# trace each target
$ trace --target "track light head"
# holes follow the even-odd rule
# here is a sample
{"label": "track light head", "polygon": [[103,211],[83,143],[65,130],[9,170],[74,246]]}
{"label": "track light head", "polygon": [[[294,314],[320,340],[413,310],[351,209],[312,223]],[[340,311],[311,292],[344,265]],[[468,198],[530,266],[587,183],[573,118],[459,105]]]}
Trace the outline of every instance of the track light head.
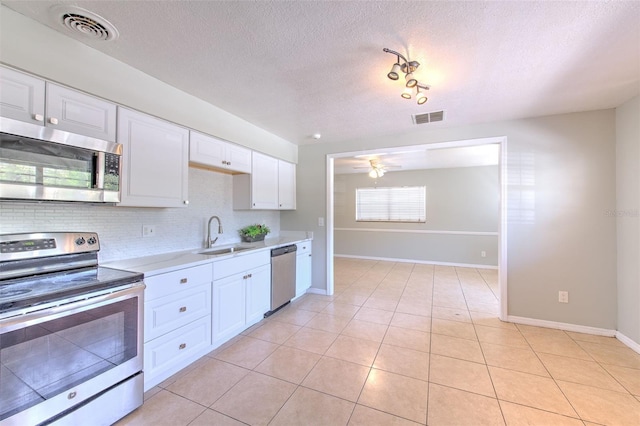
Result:
{"label": "track light head", "polygon": [[402,92],[401,97],[405,99],[411,99],[412,95],[412,89],[408,87]]}
{"label": "track light head", "polygon": [[406,86],[407,88],[411,88],[415,87],[418,83],[417,79],[414,77],[413,73],[409,73],[405,75]]}
{"label": "track light head", "polygon": [[390,72],[387,75],[389,79],[394,80],[398,80],[401,71],[401,67],[399,63],[395,63],[392,68]]}

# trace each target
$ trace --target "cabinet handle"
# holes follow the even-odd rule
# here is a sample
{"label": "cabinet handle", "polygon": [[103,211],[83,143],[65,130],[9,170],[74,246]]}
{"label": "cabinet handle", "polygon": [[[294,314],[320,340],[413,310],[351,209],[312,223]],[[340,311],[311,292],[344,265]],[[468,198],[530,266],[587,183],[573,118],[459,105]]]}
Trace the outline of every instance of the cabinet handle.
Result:
{"label": "cabinet handle", "polygon": [[188,280],[187,278],[184,278],[180,279],[180,284],[186,284]]}
{"label": "cabinet handle", "polygon": [[67,396],[67,397],[69,400],[73,399],[77,396],[77,392],[75,391],[70,392]]}
{"label": "cabinet handle", "polygon": [[50,123],[56,125],[58,124],[58,119],[54,117],[51,117],[49,120]]}
{"label": "cabinet handle", "polygon": [[185,200],[182,202],[186,205],[190,204],[189,203],[189,200]]}
{"label": "cabinet handle", "polygon": [[244,275],[243,278],[244,279],[246,280],[248,278],[247,275]]}
{"label": "cabinet handle", "polygon": [[183,343],[179,345],[179,349],[181,350],[186,348],[186,343]]}
{"label": "cabinet handle", "polygon": [[252,274],[249,274],[248,277],[251,278],[252,276]]}
{"label": "cabinet handle", "polygon": [[227,165],[231,165],[231,161],[230,163],[228,160]]}
{"label": "cabinet handle", "polygon": [[44,121],[44,116],[40,114],[35,114],[34,116],[34,120],[41,122]]}
{"label": "cabinet handle", "polygon": [[187,308],[188,307],[184,306],[179,308],[179,312],[184,313],[182,312],[186,312]]}

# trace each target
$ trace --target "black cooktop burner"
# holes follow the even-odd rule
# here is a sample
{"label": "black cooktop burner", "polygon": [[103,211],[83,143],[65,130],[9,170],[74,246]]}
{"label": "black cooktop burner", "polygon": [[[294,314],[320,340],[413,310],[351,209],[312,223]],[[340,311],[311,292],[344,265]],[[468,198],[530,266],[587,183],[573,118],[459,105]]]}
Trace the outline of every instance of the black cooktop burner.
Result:
{"label": "black cooktop burner", "polygon": [[52,273],[8,280],[0,281],[0,316],[4,313],[32,306],[59,301],[72,297],[85,295],[96,291],[103,290],[137,282],[143,280],[143,274],[103,267],[92,267],[56,273]]}

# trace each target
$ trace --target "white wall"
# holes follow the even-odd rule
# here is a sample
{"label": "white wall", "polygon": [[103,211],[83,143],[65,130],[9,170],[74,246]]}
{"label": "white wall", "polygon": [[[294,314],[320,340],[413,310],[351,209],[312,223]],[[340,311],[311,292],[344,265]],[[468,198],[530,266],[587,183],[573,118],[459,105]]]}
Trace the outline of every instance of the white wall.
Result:
{"label": "white wall", "polygon": [[[22,232],[71,231],[90,231],[98,233],[101,244],[99,260],[103,262],[174,251],[204,247],[208,217],[214,215],[221,217],[224,232],[216,244],[220,245],[240,240],[237,230],[251,223],[266,223],[271,229],[274,236],[280,231],[280,216],[278,211],[232,211],[232,175],[193,168],[189,168],[189,205],[184,208],[136,208],[74,203],[23,203],[0,202],[0,234]],[[142,225],[156,225],[156,236],[142,238]],[[212,234],[217,233],[217,226],[213,226]]]}
{"label": "white wall", "polygon": [[640,344],[640,97],[636,97],[616,109],[616,191],[617,201],[615,211],[611,212],[617,226],[617,285],[618,307],[618,330],[627,337]]}
{"label": "white wall", "polygon": [[291,162],[297,162],[297,146],[252,124],[144,73],[5,7],[0,6],[0,62],[112,101],[193,129],[225,139]]}
{"label": "white wall", "polygon": [[[497,266],[500,191],[498,166],[484,166],[386,172],[383,177],[373,180],[365,173],[336,175],[334,179],[334,251],[336,255],[359,256],[472,265]],[[355,217],[355,193],[357,187],[426,186],[426,223],[370,222],[356,222]],[[477,232],[494,234],[477,236]],[[485,251],[487,256],[481,257],[481,251]]]}
{"label": "white wall", "polygon": [[[616,329],[616,219],[606,216],[605,211],[615,208],[615,110],[589,112],[480,124],[453,128],[424,126],[411,133],[347,141],[336,144],[305,145],[299,148],[298,183],[298,210],[281,214],[281,226],[286,229],[315,231],[313,245],[314,286],[325,288],[326,242],[324,228],[317,226],[317,218],[326,216],[326,154],[350,152],[389,147],[503,136],[507,137],[508,269],[508,314],[517,316],[610,329]],[[558,304],[558,290],[569,291],[570,304]]]}

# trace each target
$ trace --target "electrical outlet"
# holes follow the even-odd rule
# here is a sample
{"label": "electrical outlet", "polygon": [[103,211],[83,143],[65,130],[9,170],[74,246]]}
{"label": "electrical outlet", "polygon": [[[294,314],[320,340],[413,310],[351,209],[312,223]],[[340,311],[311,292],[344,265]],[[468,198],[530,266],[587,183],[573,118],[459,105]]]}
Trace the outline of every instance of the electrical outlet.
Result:
{"label": "electrical outlet", "polygon": [[485,258],[486,256],[486,251],[481,251],[481,257]]}
{"label": "electrical outlet", "polygon": [[559,302],[562,303],[569,303],[569,295],[568,291],[559,291],[558,298]]}
{"label": "electrical outlet", "polygon": [[318,217],[318,226],[321,227],[325,226],[325,222],[324,217]]}
{"label": "electrical outlet", "polygon": [[143,225],[142,232],[142,236],[145,237],[152,237],[156,235],[156,229],[155,225]]}

